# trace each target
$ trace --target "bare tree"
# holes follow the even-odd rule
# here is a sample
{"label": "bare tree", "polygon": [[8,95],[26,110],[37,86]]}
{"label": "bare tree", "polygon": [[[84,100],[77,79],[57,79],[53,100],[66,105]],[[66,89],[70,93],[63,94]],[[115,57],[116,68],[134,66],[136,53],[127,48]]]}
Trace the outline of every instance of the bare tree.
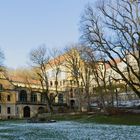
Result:
{"label": "bare tree", "polygon": [[99,97],[100,102],[105,109],[105,99],[104,95],[106,95],[103,93],[107,93],[106,82],[106,71],[105,62],[101,54],[97,54],[93,51],[94,50],[88,47],[84,46],[82,48],[82,52],[81,52],[83,57],[82,57],[84,61],[85,62],[89,65],[92,76],[93,79],[92,84],[93,90],[96,90],[94,91],[93,92],[97,91],[96,92],[96,97]]}
{"label": "bare tree", "polygon": [[114,102],[115,100],[117,101],[118,99],[117,88],[119,88],[119,85],[118,80],[114,79],[116,80],[113,79],[113,74],[111,74],[110,69],[109,67],[108,69],[108,64],[105,60],[105,55],[101,52],[99,50],[97,54],[97,52],[92,49],[94,48],[90,48],[87,46],[82,46],[81,51],[80,50],[82,60],[87,64],[86,68],[90,68],[90,73],[91,77],[90,79],[92,90],[89,91],[92,91],[89,97],[92,98],[92,102],[97,102],[99,107],[104,109],[105,111],[107,106],[114,106]]}
{"label": "bare tree", "polygon": [[82,111],[82,107],[87,107],[87,110],[91,109],[90,108],[91,98],[92,94],[91,89],[93,83],[92,71],[90,63],[92,61],[88,62],[86,57],[84,47],[78,44],[74,45],[72,45],[68,48],[66,48],[67,55],[66,56],[66,61],[65,65],[69,71],[68,71],[72,77],[72,80],[75,81],[76,81],[77,91],[77,97],[79,101],[79,111]]}
{"label": "bare tree", "polygon": [[82,80],[82,84],[84,92],[84,98],[87,104],[87,111],[91,110],[90,109],[91,101],[92,92],[90,92],[90,89],[92,85],[93,79],[92,74],[92,70],[89,63],[85,61],[83,61],[82,71],[81,69],[80,73],[80,77]]}
{"label": "bare tree", "polygon": [[[139,8],[139,3],[136,1],[131,2],[128,0],[112,0],[108,1],[106,0],[104,1],[100,1],[100,2],[96,8],[93,8],[89,5],[86,9],[81,21],[82,36],[82,40],[90,47],[96,52],[100,51],[105,54],[105,55],[104,59],[115,72],[119,74],[122,80],[129,85],[134,92],[140,97],[140,20],[138,8]],[[119,62],[123,63],[125,67],[122,69],[117,63],[116,58],[119,58]]]}
{"label": "bare tree", "polygon": [[49,54],[47,58],[47,50],[45,46],[42,46],[36,49],[31,51],[30,54],[30,60],[32,63],[32,65],[39,81],[40,81],[41,86],[42,90],[42,94],[44,94],[44,98],[46,98],[47,103],[49,111],[52,112],[53,112],[52,102],[51,101],[49,97],[49,86],[47,72],[46,66],[48,63],[50,59]]}
{"label": "bare tree", "polygon": [[51,95],[51,102],[54,102],[55,98],[56,97],[57,97],[59,93],[58,88],[59,88],[58,85],[58,81],[59,75],[61,72],[62,61],[63,63],[62,59],[61,61],[62,58],[59,51],[57,49],[53,49],[50,53],[51,54],[51,58],[52,58],[48,63],[48,67],[50,67],[54,73],[55,77],[54,75],[55,81],[55,94]]}
{"label": "bare tree", "polygon": [[78,101],[79,110],[81,113],[82,109],[82,98],[79,81],[80,81],[80,72],[81,64],[80,60],[79,51],[78,52],[79,45],[75,44],[73,45],[69,45],[69,46],[65,48],[65,54],[67,55],[64,55],[65,61],[64,66],[65,66],[67,70],[66,72],[71,76],[68,78],[72,79],[70,81],[71,83],[70,92],[73,92],[73,87],[72,84],[73,86],[76,81],[76,92],[78,93],[75,93],[78,98],[77,97]]}

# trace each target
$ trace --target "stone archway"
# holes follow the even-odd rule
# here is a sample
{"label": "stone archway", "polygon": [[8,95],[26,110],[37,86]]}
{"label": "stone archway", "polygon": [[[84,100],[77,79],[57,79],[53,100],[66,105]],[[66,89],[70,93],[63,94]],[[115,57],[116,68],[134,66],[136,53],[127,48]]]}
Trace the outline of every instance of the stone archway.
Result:
{"label": "stone archway", "polygon": [[75,105],[75,100],[70,100],[70,105],[71,109],[74,109]]}
{"label": "stone archway", "polygon": [[30,116],[30,107],[29,106],[25,106],[23,109],[23,117],[25,118],[29,118]]}

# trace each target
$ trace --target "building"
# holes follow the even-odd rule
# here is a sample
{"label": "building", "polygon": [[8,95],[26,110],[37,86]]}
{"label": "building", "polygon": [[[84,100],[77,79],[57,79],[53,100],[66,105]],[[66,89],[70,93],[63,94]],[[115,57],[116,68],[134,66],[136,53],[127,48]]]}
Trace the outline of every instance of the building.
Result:
{"label": "building", "polygon": [[[104,98],[105,96],[105,102],[111,103],[109,102],[114,98],[115,102],[118,98],[119,101],[126,101],[131,98],[133,101],[139,98],[133,93],[129,90],[128,92],[128,86],[124,87],[125,83],[120,75],[107,64],[101,61],[94,64],[85,62],[81,59],[79,54],[75,49],[70,52],[62,55],[50,60],[46,66],[46,71],[48,79],[49,91],[49,97],[54,98],[53,103],[54,111],[57,112],[82,111],[86,111],[88,107],[99,99],[99,95],[102,95],[105,93]],[[0,81],[0,119],[9,118],[27,118],[32,117],[39,113],[48,111],[47,104],[45,96],[41,91],[41,86],[39,81],[35,79],[31,78],[27,79],[26,77],[22,76],[15,76],[11,75],[9,79],[7,79],[1,76]],[[97,83],[94,71],[95,69],[98,70],[98,79],[100,84],[100,88],[104,87],[104,84],[106,84],[107,90],[107,95],[104,89],[101,91],[104,92],[100,94],[98,90],[99,88]],[[116,63],[120,70],[125,73],[127,67],[125,63],[119,59],[115,59]],[[135,66],[137,71],[137,64],[133,60],[133,58],[129,56],[129,60],[130,64]],[[114,91],[111,91],[110,88],[114,89]],[[115,95],[118,94],[118,96]]]}
{"label": "building", "polygon": [[[31,92],[30,88],[20,79],[20,80],[17,77],[15,82],[14,79],[14,77],[10,82],[4,78],[1,78],[0,81],[0,117],[1,119],[10,118],[27,118],[35,116],[38,112],[45,112],[46,110],[46,101],[42,94],[39,91],[39,85],[32,83],[32,85],[33,87]],[[18,79],[18,81],[16,80]]]}

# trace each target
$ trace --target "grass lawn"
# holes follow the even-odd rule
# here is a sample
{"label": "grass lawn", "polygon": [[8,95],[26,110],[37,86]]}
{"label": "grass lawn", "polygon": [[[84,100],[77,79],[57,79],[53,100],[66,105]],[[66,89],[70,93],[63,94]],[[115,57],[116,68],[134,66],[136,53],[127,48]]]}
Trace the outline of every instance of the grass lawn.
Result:
{"label": "grass lawn", "polygon": [[53,119],[59,121],[74,121],[86,123],[92,123],[107,124],[111,124],[126,125],[140,125],[140,114],[136,115],[132,114],[124,115],[117,115],[109,116],[96,114],[94,115],[84,115],[86,114],[78,115],[70,115],[65,114],[61,115],[53,115],[51,119]]}

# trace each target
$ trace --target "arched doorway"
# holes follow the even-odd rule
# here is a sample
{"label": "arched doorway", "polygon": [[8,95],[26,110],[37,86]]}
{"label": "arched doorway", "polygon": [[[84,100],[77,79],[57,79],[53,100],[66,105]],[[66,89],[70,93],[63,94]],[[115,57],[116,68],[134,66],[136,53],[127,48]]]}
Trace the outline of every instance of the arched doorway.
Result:
{"label": "arched doorway", "polygon": [[23,110],[23,114],[24,118],[29,118],[30,116],[30,107],[26,106],[25,106]]}
{"label": "arched doorway", "polygon": [[75,105],[75,100],[70,100],[70,105],[71,109],[74,109]]}

